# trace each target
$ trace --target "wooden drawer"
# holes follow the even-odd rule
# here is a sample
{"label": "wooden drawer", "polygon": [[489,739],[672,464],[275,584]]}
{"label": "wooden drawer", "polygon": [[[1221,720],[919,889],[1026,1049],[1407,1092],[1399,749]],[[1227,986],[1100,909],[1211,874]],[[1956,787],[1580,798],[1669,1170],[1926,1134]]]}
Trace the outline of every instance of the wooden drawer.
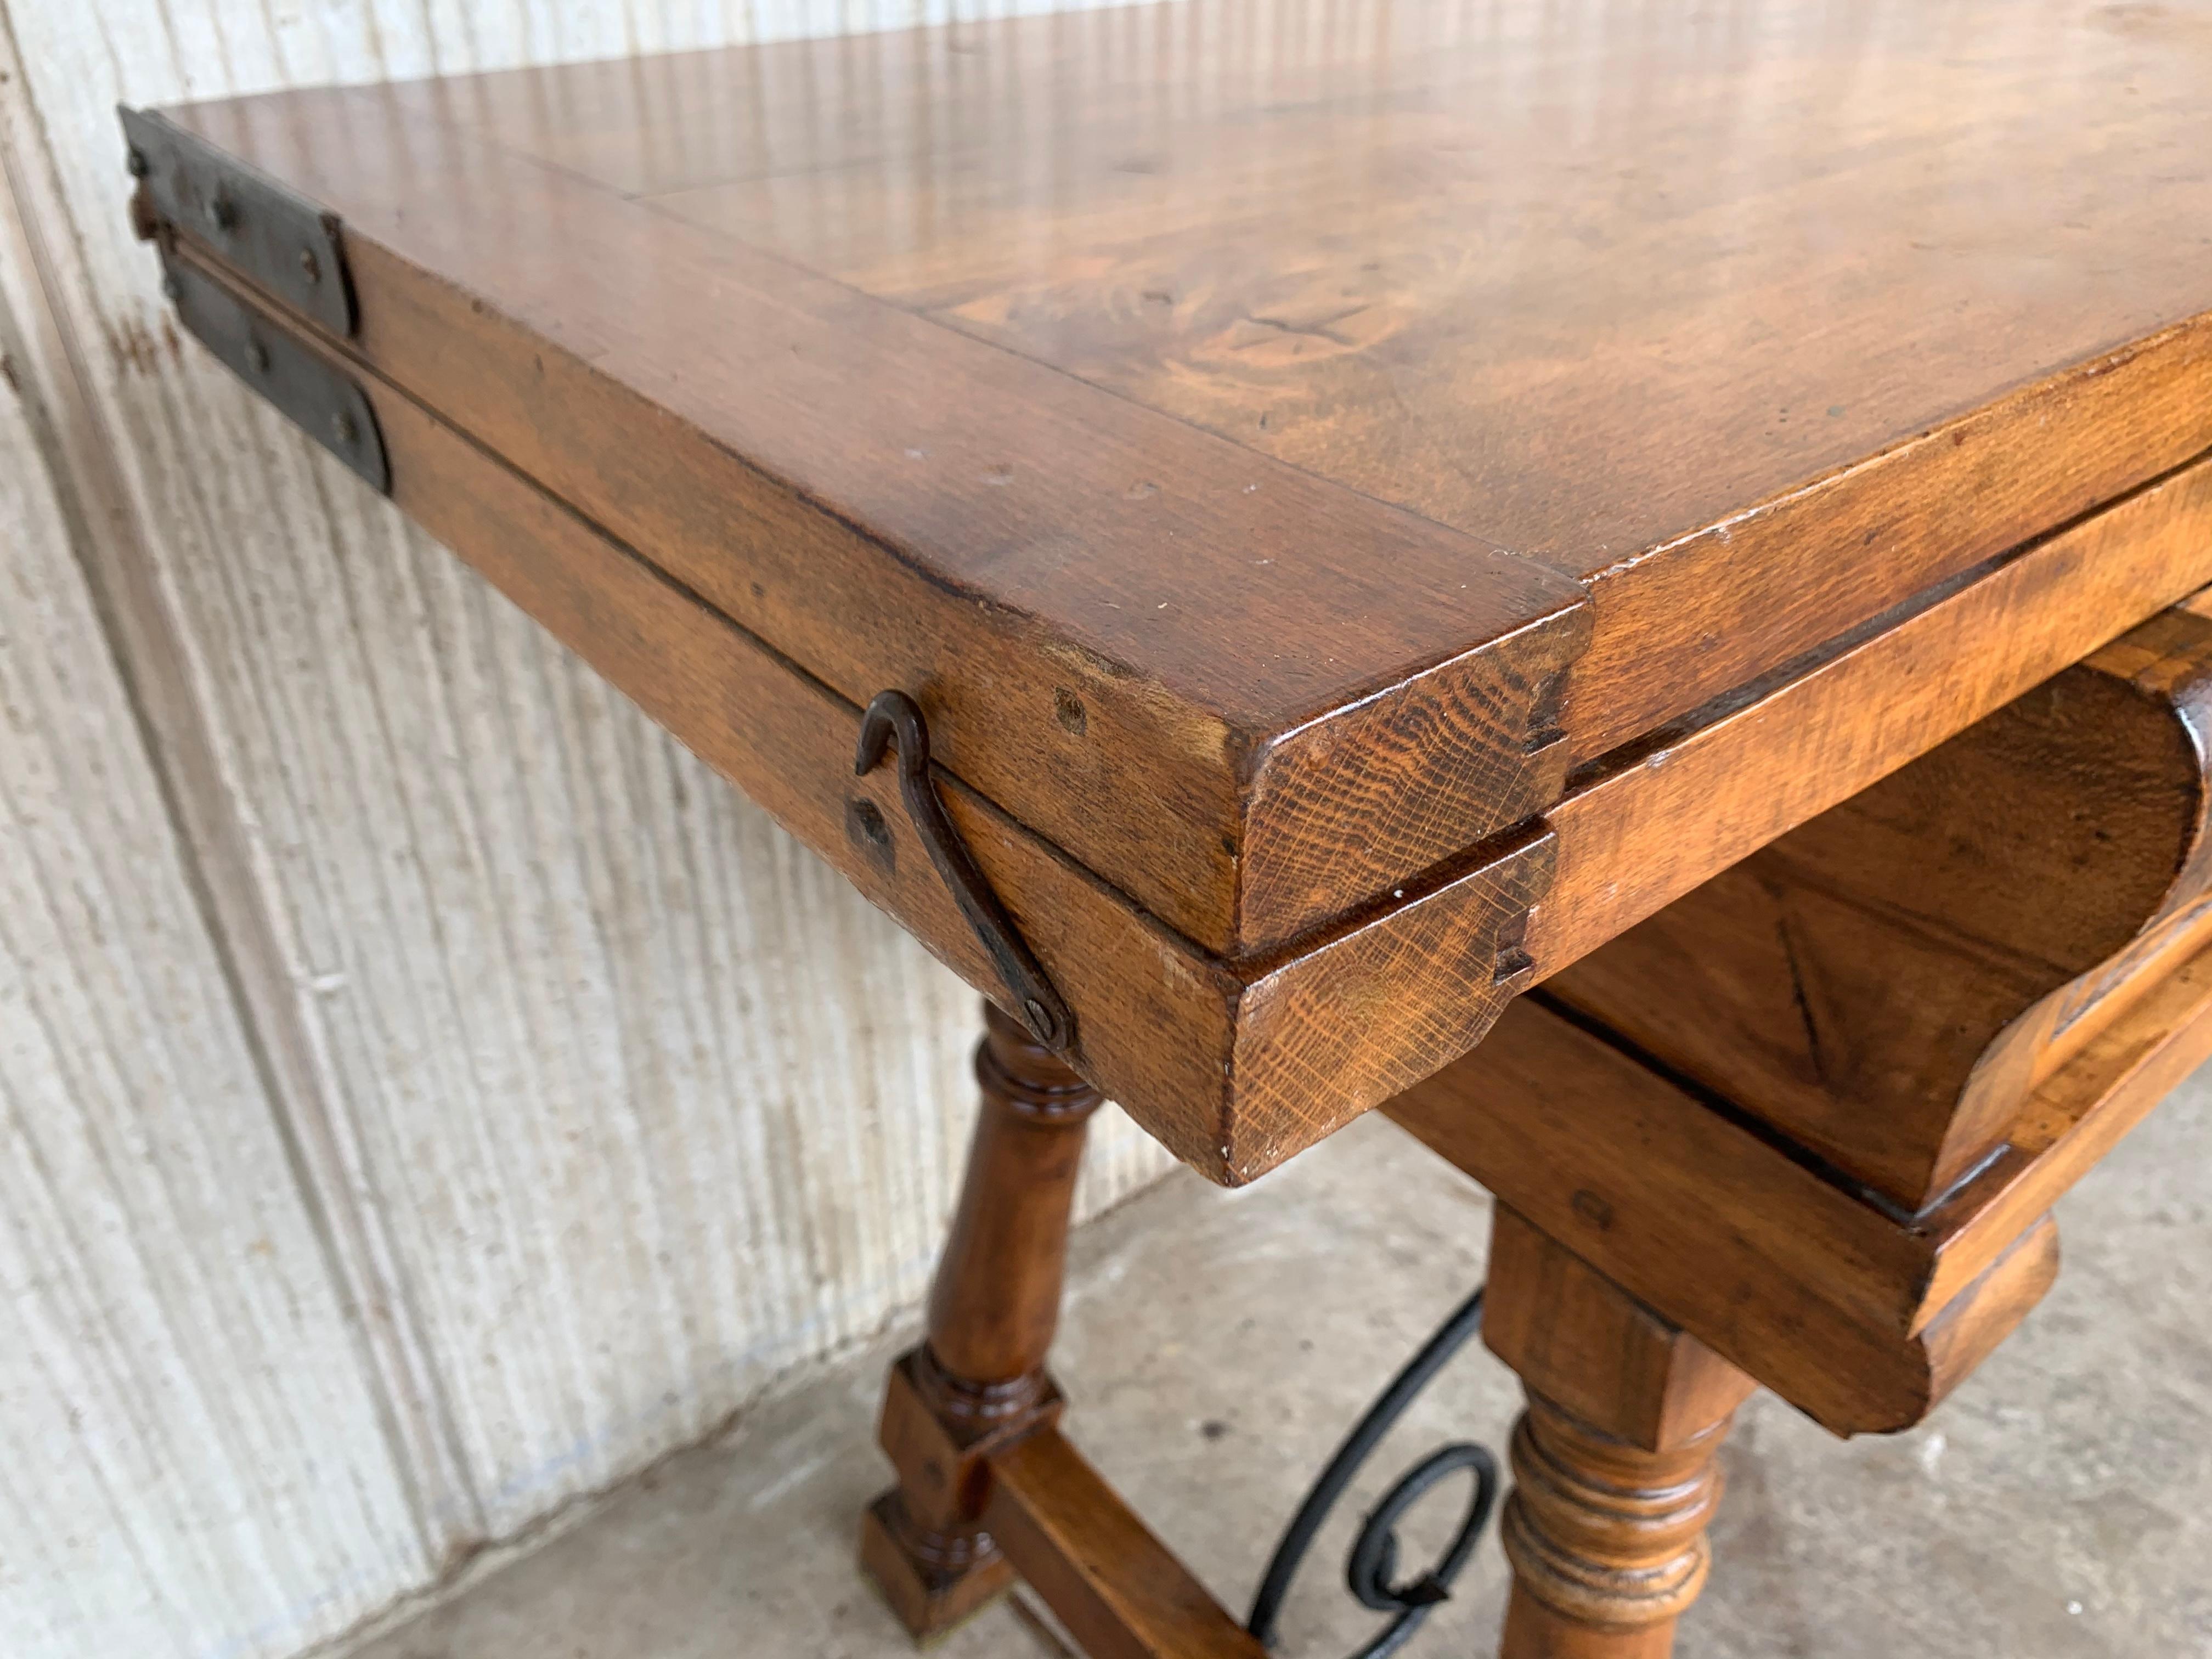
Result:
{"label": "wooden drawer", "polygon": [[2051,1205],[2212,1050],[2212,753],[2203,739],[2212,678],[2212,592],[2192,597],[2068,668],[1896,773],[1793,830],[1597,949],[1506,1012],[1483,1048],[1389,1105],[1391,1115],[1570,1249],[1826,1424],[1844,1431],[1906,1426],[1973,1367],[2047,1287],[2057,1263]]}

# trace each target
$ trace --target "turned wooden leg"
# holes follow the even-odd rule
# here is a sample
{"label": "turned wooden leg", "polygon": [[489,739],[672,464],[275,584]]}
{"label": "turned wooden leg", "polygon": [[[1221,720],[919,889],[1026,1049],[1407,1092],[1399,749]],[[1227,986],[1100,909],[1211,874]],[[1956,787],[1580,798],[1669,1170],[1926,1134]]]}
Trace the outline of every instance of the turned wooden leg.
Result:
{"label": "turned wooden leg", "polygon": [[1742,1372],[1656,1316],[1502,1204],[1495,1213],[1484,1340],[1522,1379],[1529,1401],[1510,1442],[1514,1487],[1504,1509],[1500,1533],[1515,1577],[1501,1649],[1503,1659],[1667,1659],[1676,1621],[1700,1592],[1709,1568],[1705,1528],[1722,1492],[1717,1455],[1735,1409],[1756,1386]]}
{"label": "turned wooden leg", "polygon": [[888,1381],[878,1437],[898,1474],[898,1484],[869,1507],[863,1522],[860,1559],[915,1637],[936,1635],[1010,1585],[1013,1574],[980,1520],[986,1493],[986,1458],[1058,1419],[1060,1398],[1043,1366],[1059,1316],[1071,1204],[1087,1123],[1102,1097],[1011,1019],[986,1006],[986,1032],[975,1060],[982,1097],[962,1193],[931,1293],[925,1343],[896,1361]]}

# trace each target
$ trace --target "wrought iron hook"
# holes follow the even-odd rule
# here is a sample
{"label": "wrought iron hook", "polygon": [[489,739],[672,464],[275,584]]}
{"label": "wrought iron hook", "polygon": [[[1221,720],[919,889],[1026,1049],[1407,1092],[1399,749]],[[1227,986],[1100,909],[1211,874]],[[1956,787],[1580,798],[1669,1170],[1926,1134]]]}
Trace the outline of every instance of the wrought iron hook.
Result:
{"label": "wrought iron hook", "polygon": [[931,772],[929,740],[924,714],[910,696],[888,689],[872,698],[862,715],[854,770],[864,776],[896,745],[902,799],[916,835],[1013,998],[1015,1014],[1041,1045],[1064,1055],[1073,1047],[1074,1017],[1021,937],[944,808]]}

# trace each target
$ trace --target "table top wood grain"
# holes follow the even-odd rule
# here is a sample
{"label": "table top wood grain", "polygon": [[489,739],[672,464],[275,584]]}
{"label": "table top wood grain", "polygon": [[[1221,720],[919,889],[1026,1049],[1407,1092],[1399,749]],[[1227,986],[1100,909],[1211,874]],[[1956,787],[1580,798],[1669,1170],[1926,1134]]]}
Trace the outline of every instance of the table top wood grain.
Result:
{"label": "table top wood grain", "polygon": [[[1223,1179],[1249,1175],[1470,1046],[1495,1012],[1440,1019],[1456,983],[1515,991],[2211,578],[2212,303],[2212,9],[2187,6],[1347,5],[1196,0],[808,43],[246,100],[169,112],[178,124],[340,216],[360,328],[321,346],[534,492],[836,707],[894,686],[920,700],[945,774],[1127,921],[1039,945],[1057,979],[1076,950],[1174,959],[1224,1007],[1203,1099],[1092,1052],[1148,1021],[1102,991],[1084,1008],[1086,1061],[1186,1156]],[[616,678],[705,753],[732,711],[688,700],[645,652]],[[988,989],[993,981],[848,845],[830,811],[803,835]],[[453,453],[438,495],[395,453],[394,495],[471,558]],[[1263,1017],[1297,1032],[1262,1112],[1243,1042]],[[1027,927],[1051,899],[978,850]],[[187,223],[172,240],[222,276],[222,252]],[[1441,935],[1437,899],[1483,892]],[[577,645],[607,615],[548,622]]]}

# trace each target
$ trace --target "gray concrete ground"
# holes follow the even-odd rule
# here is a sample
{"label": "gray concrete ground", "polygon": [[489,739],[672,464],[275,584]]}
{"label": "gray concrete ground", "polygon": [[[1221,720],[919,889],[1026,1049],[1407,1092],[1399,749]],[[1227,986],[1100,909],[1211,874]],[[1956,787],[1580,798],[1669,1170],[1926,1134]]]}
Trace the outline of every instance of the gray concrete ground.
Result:
{"label": "gray concrete ground", "polygon": [[[2212,1073],[2180,1091],[2063,1206],[2064,1273],[2021,1333],[1918,1432],[1843,1444],[1767,1397],[1746,1408],[1726,1455],[1730,1491],[1715,1534],[1717,1572],[1678,1644],[1687,1659],[2161,1659],[2212,1655]],[[1486,1196],[1381,1121],[1366,1121],[1246,1193],[1223,1194],[1178,1174],[1082,1233],[1057,1367],[1072,1399],[1071,1434],[1224,1601],[1241,1610],[1277,1530],[1316,1468],[1378,1385],[1480,1277],[1488,1220]],[[901,1659],[906,1640],[849,1565],[855,1515],[885,1476],[868,1437],[880,1366],[904,1333],[613,1496],[584,1522],[361,1651],[361,1659]],[[1510,1376],[1477,1346],[1461,1358],[1395,1435],[1319,1549],[1285,1618],[1285,1659],[1350,1653],[1377,1623],[1340,1591],[1341,1556],[1360,1504],[1433,1443],[1464,1436],[1501,1445],[1517,1401]],[[1492,1541],[1409,1654],[1465,1656],[1489,1651],[1501,1613],[1504,1568]],[[936,1659],[1044,1659],[1058,1650],[1033,1614],[1002,1602],[934,1647]],[[1433,1537],[1444,1518],[1424,1513],[1414,1537]]]}

